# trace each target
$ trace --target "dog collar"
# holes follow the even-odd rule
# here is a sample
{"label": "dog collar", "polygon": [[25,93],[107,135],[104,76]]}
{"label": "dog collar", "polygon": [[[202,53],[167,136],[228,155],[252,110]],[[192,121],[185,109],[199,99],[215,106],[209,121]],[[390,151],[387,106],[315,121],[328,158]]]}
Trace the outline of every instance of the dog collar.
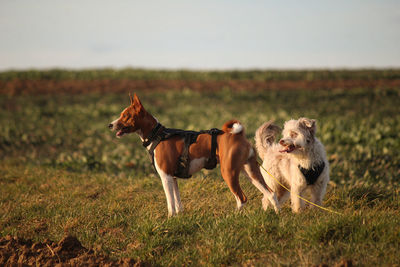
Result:
{"label": "dog collar", "polygon": [[313,185],[316,181],[323,171],[325,167],[325,163],[323,161],[319,164],[309,169],[306,169],[298,165],[299,170],[301,171],[305,178],[307,183],[307,185]]}
{"label": "dog collar", "polygon": [[160,129],[164,127],[159,123],[157,123],[155,127],[154,127],[149,135],[146,139],[144,139],[143,143],[142,143],[144,147],[148,147],[151,143],[153,140],[154,142],[155,136],[156,138],[158,134]]}

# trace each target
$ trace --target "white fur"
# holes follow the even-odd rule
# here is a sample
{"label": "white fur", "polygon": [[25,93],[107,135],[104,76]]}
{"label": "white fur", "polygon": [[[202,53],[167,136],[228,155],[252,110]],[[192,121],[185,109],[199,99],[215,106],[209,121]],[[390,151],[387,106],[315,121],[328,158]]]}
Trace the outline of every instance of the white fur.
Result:
{"label": "white fur", "polygon": [[242,203],[239,197],[235,195],[234,194],[237,204],[237,206],[238,210],[242,210],[241,209],[244,205],[246,203]]}
{"label": "white fur", "polygon": [[190,164],[189,173],[191,175],[201,170],[204,166],[206,158],[204,157],[200,157],[202,158],[196,158],[192,160],[191,160]]}
{"label": "white fur", "polygon": [[112,124],[112,126],[111,130],[114,131],[116,128],[117,122],[118,124],[119,119],[117,119],[113,121],[109,124]]}
{"label": "white fur", "polygon": [[[270,142],[265,142],[265,138],[270,138],[278,133],[270,131],[274,126],[264,124],[258,129],[255,136],[257,150],[263,160],[262,168],[260,169],[266,183],[274,192],[278,192],[278,198],[280,205],[286,201],[290,195],[293,212],[299,212],[304,208],[305,204],[297,195],[303,196],[306,190],[309,190],[311,194],[311,201],[320,206],[326,191],[326,187],[329,181],[329,164],[326,157],[326,153],[323,145],[315,136],[315,121],[303,118],[297,120],[291,120],[285,123],[281,143],[287,145],[293,145],[297,148],[289,153],[285,152],[281,152],[285,147],[270,140]],[[298,166],[308,169],[321,163],[325,162],[325,167],[315,183],[312,185],[307,185],[305,178],[299,169]],[[267,170],[280,182],[291,189],[292,193],[291,195],[281,187],[263,168]],[[311,121],[313,124],[307,123]]]}
{"label": "white fur", "polygon": [[239,123],[234,123],[232,126],[232,128],[231,133],[233,134],[237,134],[243,131],[243,126]]}
{"label": "white fur", "polygon": [[159,167],[157,163],[157,159],[155,151],[154,152],[154,164],[157,171],[161,179],[166,197],[167,201],[168,213],[169,216],[173,216],[182,211],[183,210],[182,206],[178,187],[177,183],[176,178],[163,172]]}
{"label": "white fur", "polygon": [[176,212],[178,213],[183,211],[183,207],[181,202],[180,195],[178,187],[178,183],[177,178],[174,177],[173,179],[174,183],[174,200]]}

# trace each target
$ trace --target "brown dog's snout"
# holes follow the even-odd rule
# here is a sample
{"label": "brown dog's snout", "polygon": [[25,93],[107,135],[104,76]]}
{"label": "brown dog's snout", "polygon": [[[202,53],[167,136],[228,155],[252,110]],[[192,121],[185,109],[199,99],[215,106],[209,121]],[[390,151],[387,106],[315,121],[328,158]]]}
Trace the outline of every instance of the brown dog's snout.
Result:
{"label": "brown dog's snout", "polygon": [[280,145],[285,146],[285,142],[282,138],[279,142]]}
{"label": "brown dog's snout", "polygon": [[113,128],[113,124],[110,123],[108,126],[111,130]]}

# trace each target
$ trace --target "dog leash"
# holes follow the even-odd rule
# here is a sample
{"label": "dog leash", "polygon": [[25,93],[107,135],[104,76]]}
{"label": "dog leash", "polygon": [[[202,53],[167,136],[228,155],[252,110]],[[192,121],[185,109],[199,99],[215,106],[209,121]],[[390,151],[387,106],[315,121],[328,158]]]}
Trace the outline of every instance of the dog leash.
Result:
{"label": "dog leash", "polygon": [[[321,206],[310,201],[297,194],[295,194],[297,197],[303,200],[308,203],[317,207],[328,212],[335,213],[333,214],[343,215],[343,213],[338,212]],[[285,186],[281,183],[267,170],[261,165],[258,159],[257,161],[258,165],[271,177],[281,186],[285,189],[291,194],[293,193]]]}

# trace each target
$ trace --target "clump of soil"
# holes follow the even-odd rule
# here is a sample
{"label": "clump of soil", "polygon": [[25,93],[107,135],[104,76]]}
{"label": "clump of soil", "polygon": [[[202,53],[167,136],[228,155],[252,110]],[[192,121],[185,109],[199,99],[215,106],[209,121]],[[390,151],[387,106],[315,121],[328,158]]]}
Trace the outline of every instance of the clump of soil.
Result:
{"label": "clump of soil", "polygon": [[95,254],[93,250],[84,248],[77,238],[69,235],[64,237],[57,243],[47,240],[35,243],[30,240],[26,240],[8,235],[4,237],[0,237],[0,266],[55,266],[53,265],[62,266],[138,266],[143,265],[139,262],[136,262],[132,259],[125,258],[115,261],[105,256]]}

